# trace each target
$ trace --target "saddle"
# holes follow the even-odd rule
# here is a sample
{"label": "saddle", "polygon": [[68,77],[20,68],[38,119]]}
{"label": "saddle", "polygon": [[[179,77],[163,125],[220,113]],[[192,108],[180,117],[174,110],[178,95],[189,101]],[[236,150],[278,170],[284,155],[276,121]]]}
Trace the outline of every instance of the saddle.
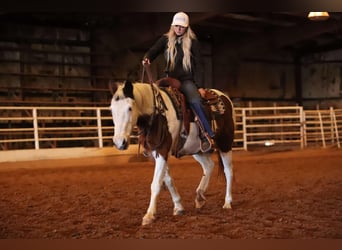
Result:
{"label": "saddle", "polygon": [[[174,104],[177,111],[177,117],[183,121],[184,129],[187,135],[189,133],[190,123],[194,121],[194,115],[191,109],[188,106],[184,94],[182,94],[180,90],[181,82],[174,78],[169,77],[165,77],[158,80],[156,84],[168,94],[171,98]],[[212,113],[214,110],[210,107],[215,106],[219,103],[219,97],[212,92],[206,89],[206,92],[202,102],[204,105],[208,121],[212,120],[213,115]]]}
{"label": "saddle", "polygon": [[186,134],[188,134],[189,133],[190,123],[193,119],[193,115],[188,107],[186,103],[185,96],[181,93],[180,88],[181,84],[179,80],[178,80],[174,78],[166,77],[158,80],[156,83],[160,88],[166,92],[171,99],[176,110],[177,116],[177,118],[183,121],[184,127]]}

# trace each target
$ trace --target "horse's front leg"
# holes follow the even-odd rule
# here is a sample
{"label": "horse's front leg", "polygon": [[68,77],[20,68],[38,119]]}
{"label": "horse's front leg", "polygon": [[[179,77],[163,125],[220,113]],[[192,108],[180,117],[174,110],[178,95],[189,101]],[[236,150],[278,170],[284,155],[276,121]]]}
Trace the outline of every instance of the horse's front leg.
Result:
{"label": "horse's front leg", "polygon": [[195,207],[198,208],[202,208],[204,205],[206,201],[205,195],[204,194],[207,189],[209,184],[210,178],[212,174],[214,166],[214,163],[210,156],[206,154],[196,154],[198,155],[193,155],[193,156],[200,164],[203,170],[203,175],[200,182],[198,188],[197,186],[196,192]]}
{"label": "horse's front leg", "polygon": [[175,186],[172,178],[169,172],[168,166],[167,165],[165,173],[164,182],[166,185],[171,195],[173,203],[174,203],[174,208],[173,215],[181,215],[184,213],[184,209],[181,203],[181,198]]}
{"label": "horse's front leg", "polygon": [[154,150],[152,153],[155,159],[155,166],[153,179],[151,185],[151,194],[149,206],[147,210],[147,212],[143,218],[142,223],[142,225],[146,225],[151,223],[155,220],[155,216],[157,207],[157,199],[160,192],[161,188],[167,168],[167,165],[165,159],[160,154],[157,158],[156,156],[156,152]]}

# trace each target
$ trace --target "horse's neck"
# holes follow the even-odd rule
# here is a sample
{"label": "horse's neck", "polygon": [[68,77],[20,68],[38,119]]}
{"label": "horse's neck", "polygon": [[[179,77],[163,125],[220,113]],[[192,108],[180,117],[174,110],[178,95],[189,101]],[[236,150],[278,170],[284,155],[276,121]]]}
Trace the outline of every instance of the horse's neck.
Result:
{"label": "horse's neck", "polygon": [[134,96],[139,113],[139,115],[148,114],[148,115],[153,113],[154,111],[154,102],[155,98],[152,92],[152,88],[150,84],[142,83],[136,83],[134,89]]}

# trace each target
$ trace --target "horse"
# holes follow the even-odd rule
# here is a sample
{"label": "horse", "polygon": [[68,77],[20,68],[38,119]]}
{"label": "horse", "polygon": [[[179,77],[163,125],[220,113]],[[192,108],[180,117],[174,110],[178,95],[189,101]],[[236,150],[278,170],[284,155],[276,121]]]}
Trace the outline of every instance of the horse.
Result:
{"label": "horse", "polygon": [[[168,156],[172,154],[172,150],[180,139],[182,128],[184,124],[177,114],[176,108],[172,101],[171,97],[160,87],[155,83],[134,82],[126,81],[122,83],[111,83],[111,88],[112,96],[110,108],[114,125],[113,145],[120,150],[126,150],[130,143],[130,136],[134,127],[137,126],[147,138],[145,145],[149,145],[150,152],[155,162],[153,179],[151,185],[151,193],[149,205],[145,214],[142,219],[142,226],[153,223],[156,219],[157,207],[157,199],[162,187],[166,186],[170,193],[174,206],[173,211],[173,215],[180,215],[184,214],[184,208],[182,205],[181,198],[177,190],[172,177],[169,172],[168,163]],[[232,209],[232,181],[233,175],[232,152],[232,148],[234,133],[234,115],[233,104],[227,95],[216,89],[209,89],[221,99],[225,107],[223,114],[218,115],[215,120],[216,124],[215,137],[216,151],[219,157],[219,170],[224,174],[226,182],[226,192],[223,207],[223,209]],[[206,201],[205,193],[208,187],[213,170],[215,164],[211,157],[212,151],[208,153],[202,153],[199,146],[200,142],[198,125],[192,120],[190,123],[190,131],[184,145],[185,150],[182,155],[192,155],[194,159],[198,161],[203,170],[203,175],[196,190],[195,206],[198,210],[203,207]],[[162,131],[157,139],[155,131]]]}

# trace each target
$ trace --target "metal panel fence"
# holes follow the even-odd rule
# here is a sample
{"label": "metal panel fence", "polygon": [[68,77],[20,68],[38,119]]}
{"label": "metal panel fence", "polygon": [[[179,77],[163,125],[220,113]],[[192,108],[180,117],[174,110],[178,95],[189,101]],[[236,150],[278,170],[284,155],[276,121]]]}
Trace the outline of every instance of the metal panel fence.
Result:
{"label": "metal panel fence", "polygon": [[340,110],[334,111],[331,107],[330,110],[326,110],[306,111],[305,114],[305,121],[306,119],[305,128],[306,133],[305,136],[305,146],[312,145],[320,145],[326,148],[327,144],[337,144],[340,148],[339,135],[339,130],[338,126],[341,122]]}
{"label": "metal panel fence", "polygon": [[[114,128],[109,108],[105,107],[0,107],[0,150],[53,148],[68,147],[112,147],[112,139]],[[304,110],[299,106],[290,106],[286,107],[258,107],[236,108],[235,113],[236,130],[233,150],[247,150],[253,146],[291,145],[302,148],[316,146],[325,147],[329,145],[340,147],[340,138],[342,134],[342,109],[316,110]],[[133,144],[138,142],[136,128],[130,140]]]}
{"label": "metal panel fence", "polygon": [[2,113],[0,119],[0,145],[2,149],[32,149],[64,147],[90,146],[103,148],[102,147],[110,142],[113,134],[113,124],[109,109],[105,108],[81,107],[0,107]]}
{"label": "metal panel fence", "polygon": [[247,150],[248,146],[255,145],[269,146],[283,144],[290,144],[299,145],[303,149],[303,139],[304,135],[303,126],[303,107],[294,106],[292,107],[259,107],[241,108],[240,121],[236,124],[238,125],[237,129],[238,133],[242,135],[242,145],[243,149]]}

